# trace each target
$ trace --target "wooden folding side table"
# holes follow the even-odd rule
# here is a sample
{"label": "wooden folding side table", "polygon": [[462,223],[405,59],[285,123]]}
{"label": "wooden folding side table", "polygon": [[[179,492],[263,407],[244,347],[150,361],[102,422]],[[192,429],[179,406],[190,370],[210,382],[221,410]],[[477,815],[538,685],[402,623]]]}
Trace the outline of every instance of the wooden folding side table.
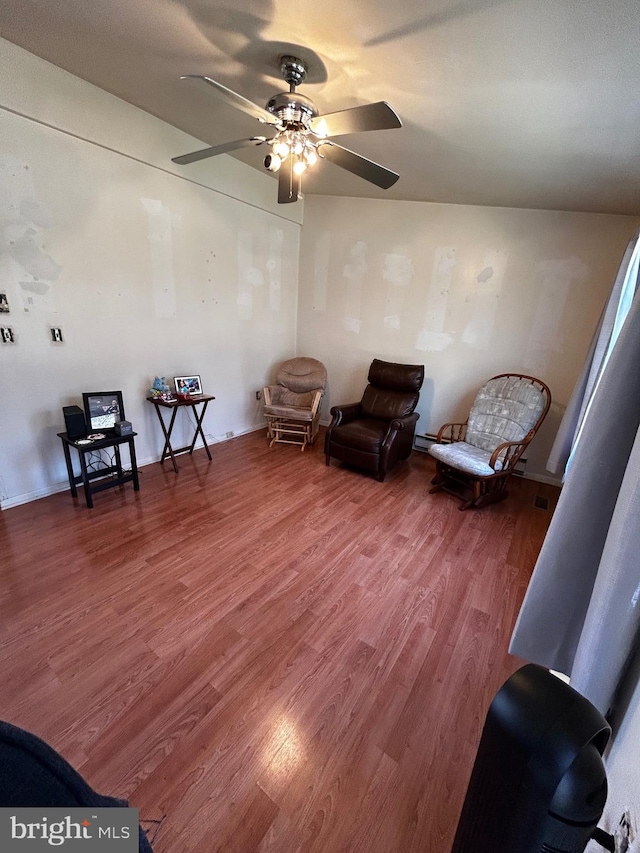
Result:
{"label": "wooden folding side table", "polygon": [[[202,427],[202,422],[209,402],[216,398],[208,394],[194,395],[187,400],[174,400],[168,401],[158,397],[146,397],[147,401],[153,404],[162,428],[165,441],[160,461],[161,465],[167,456],[170,456],[175,472],[178,473],[178,467],[174,456],[186,452],[192,454],[199,434],[202,439],[208,458],[212,459],[210,452]],[[193,439],[190,445],[175,449],[171,446],[171,436],[178,409],[185,406],[192,409],[196,422],[196,427]],[[168,429],[161,412],[161,408],[172,409]],[[203,403],[200,413],[198,413],[197,405]]]}

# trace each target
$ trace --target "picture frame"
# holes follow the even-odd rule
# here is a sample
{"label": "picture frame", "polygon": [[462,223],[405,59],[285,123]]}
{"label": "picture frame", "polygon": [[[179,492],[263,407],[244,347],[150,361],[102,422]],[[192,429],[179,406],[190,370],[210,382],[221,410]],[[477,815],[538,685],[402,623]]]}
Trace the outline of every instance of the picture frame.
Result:
{"label": "picture frame", "polygon": [[87,428],[87,433],[100,432],[114,433],[116,421],[125,420],[122,391],[99,391],[97,392],[86,392],[82,394]]}
{"label": "picture frame", "polygon": [[201,395],[203,394],[201,379],[200,375],[191,375],[189,376],[179,376],[174,378],[176,393],[181,394],[188,394],[192,396]]}

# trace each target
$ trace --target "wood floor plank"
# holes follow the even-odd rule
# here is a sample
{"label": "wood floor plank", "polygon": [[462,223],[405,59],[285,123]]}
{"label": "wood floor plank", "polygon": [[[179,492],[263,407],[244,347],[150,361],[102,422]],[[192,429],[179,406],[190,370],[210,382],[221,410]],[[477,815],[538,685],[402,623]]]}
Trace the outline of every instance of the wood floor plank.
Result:
{"label": "wood floor plank", "polygon": [[[503,680],[522,663],[506,653],[509,637],[558,494],[552,487],[515,479],[506,502],[460,514],[457,501],[446,494],[429,495],[433,464],[427,455],[415,453],[383,482],[339,464],[325,466],[321,438],[306,452],[280,444],[270,449],[263,433],[253,433],[212,447],[212,462],[201,451],[181,458],[179,475],[157,464],[141,469],[141,492],[125,486],[98,494],[92,511],[65,492],[0,514],[0,587],[0,716],[43,737],[69,759],[101,793],[128,797],[146,819],[163,820],[154,843],[155,852],[302,853],[438,853],[450,848],[487,707]],[[533,507],[536,495],[549,500],[549,510]]]}

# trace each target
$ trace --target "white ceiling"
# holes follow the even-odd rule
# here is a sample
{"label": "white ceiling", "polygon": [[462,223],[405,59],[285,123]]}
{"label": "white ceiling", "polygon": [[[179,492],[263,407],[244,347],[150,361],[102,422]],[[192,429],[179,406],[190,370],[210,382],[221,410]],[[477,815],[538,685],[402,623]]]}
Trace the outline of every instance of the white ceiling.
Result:
{"label": "white ceiling", "polygon": [[[385,192],[325,161],[304,176],[305,193],[565,210],[640,214],[640,0],[323,0],[52,0],[4,0],[0,6],[1,36],[184,130],[211,145],[259,134],[263,125],[218,100],[213,91],[178,79],[184,73],[206,74],[262,106],[273,93],[287,88],[277,73],[282,53],[295,53],[310,62],[309,80],[299,90],[314,99],[321,113],[386,99],[400,115],[404,128],[340,137],[340,143],[400,173],[400,181]],[[236,156],[262,170],[263,148],[245,150]]]}

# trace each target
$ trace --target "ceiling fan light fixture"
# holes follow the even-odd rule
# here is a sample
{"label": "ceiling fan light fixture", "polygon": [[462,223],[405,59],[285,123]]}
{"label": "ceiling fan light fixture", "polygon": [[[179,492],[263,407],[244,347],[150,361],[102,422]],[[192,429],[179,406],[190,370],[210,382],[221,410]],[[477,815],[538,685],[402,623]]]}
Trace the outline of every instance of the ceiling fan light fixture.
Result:
{"label": "ceiling fan light fixture", "polygon": [[272,147],[273,153],[270,157],[265,158],[265,166],[271,171],[276,171],[282,163],[290,157],[292,158],[292,168],[295,174],[300,175],[310,166],[314,165],[317,161],[316,144],[310,141],[305,131],[292,128],[288,128],[279,132],[269,143]]}
{"label": "ceiling fan light fixture", "polygon": [[273,148],[274,154],[275,154],[282,159],[286,159],[286,158],[290,153],[290,147],[288,143],[283,139],[279,139],[274,143]]}
{"label": "ceiling fan light fixture", "polygon": [[277,172],[280,168],[283,162],[276,152],[265,156],[264,161],[264,165],[267,170],[273,172]]}
{"label": "ceiling fan light fixture", "polygon": [[309,146],[311,147],[306,148],[303,154],[304,160],[307,166],[313,166],[317,162],[318,158],[314,146]]}

